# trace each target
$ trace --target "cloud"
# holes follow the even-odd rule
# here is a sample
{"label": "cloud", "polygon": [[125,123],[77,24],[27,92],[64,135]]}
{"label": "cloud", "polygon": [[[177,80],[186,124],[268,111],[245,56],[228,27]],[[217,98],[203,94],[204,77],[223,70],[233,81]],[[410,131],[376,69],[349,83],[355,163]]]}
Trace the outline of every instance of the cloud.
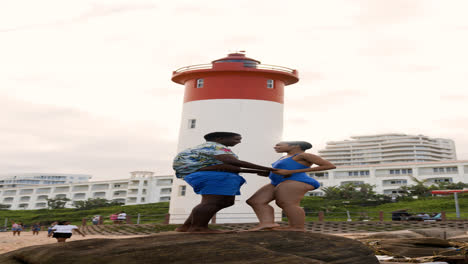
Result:
{"label": "cloud", "polygon": [[2,147],[0,151],[0,172],[41,172],[86,173],[94,175],[95,179],[123,178],[128,176],[128,172],[135,170],[151,170],[160,173],[171,173],[171,160],[175,153],[175,140],[169,140],[158,136],[162,129],[153,124],[143,123],[122,123],[117,120],[95,116],[88,113],[69,108],[35,104],[4,97],[0,101],[2,108],[0,119],[4,121],[0,125],[0,143]]}
{"label": "cloud", "polygon": [[[4,32],[8,32],[24,30],[29,30],[39,28],[64,25],[78,23],[91,19],[96,18],[103,17],[129,12],[145,10],[153,9],[157,7],[154,3],[136,3],[104,4],[97,3],[93,2],[89,2],[87,10],[80,14],[70,18],[63,19],[46,22],[30,24],[7,28],[0,28],[0,33]],[[53,9],[52,5],[48,7]],[[46,8],[45,4],[42,8]]]}
{"label": "cloud", "polygon": [[364,25],[373,26],[381,24],[405,23],[412,19],[420,16],[424,14],[424,1],[418,0],[413,0],[409,1],[405,0],[394,0],[390,1],[384,0],[363,0],[358,3],[361,8],[361,13],[355,18],[359,25]]}

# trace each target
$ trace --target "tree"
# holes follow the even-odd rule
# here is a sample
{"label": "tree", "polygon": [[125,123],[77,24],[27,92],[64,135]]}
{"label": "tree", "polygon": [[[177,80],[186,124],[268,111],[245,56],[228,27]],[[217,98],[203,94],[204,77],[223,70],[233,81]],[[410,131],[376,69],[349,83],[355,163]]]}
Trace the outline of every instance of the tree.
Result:
{"label": "tree", "polygon": [[468,187],[468,184],[466,183],[460,182],[456,183],[440,182],[437,187],[439,188],[437,189],[454,190],[461,190]]}
{"label": "tree", "polygon": [[376,194],[374,190],[373,191],[374,186],[369,184],[359,184],[350,183],[339,186],[335,186],[327,187],[322,189],[324,193],[325,198],[336,200],[340,199],[351,200],[366,200],[379,198],[379,195]]}
{"label": "tree", "polygon": [[68,198],[64,197],[59,197],[61,198],[57,198],[53,199],[54,198],[47,199],[47,204],[49,209],[61,209],[65,208],[66,203],[69,201],[72,201]]}
{"label": "tree", "polygon": [[123,203],[115,201],[111,201],[103,198],[88,198],[88,200],[84,201],[74,201],[73,203],[74,207],[80,210],[93,209],[93,208],[106,207],[120,205],[124,204]]}

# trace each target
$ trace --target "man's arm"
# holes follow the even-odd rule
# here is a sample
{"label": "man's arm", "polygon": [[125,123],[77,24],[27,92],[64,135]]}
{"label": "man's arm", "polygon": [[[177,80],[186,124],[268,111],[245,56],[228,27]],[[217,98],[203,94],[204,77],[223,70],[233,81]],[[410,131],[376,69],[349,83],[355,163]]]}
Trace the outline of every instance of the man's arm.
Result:
{"label": "man's arm", "polygon": [[261,176],[266,176],[270,175],[268,170],[266,174],[265,172],[264,174],[265,170],[244,169],[243,169],[237,166],[226,164],[217,164],[219,165],[215,165],[204,167],[198,170],[199,171],[224,171],[238,173],[250,173],[257,174]]}
{"label": "man's arm", "polygon": [[227,164],[240,167],[254,169],[264,171],[275,171],[276,169],[255,164],[237,159],[235,156],[228,154],[223,154],[214,156],[217,159],[226,164]]}

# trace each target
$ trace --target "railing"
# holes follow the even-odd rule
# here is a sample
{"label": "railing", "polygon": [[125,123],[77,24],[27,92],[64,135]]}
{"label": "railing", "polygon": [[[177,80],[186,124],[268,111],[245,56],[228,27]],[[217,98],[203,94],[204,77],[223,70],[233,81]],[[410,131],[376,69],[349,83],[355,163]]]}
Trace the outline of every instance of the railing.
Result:
{"label": "railing", "polygon": [[[254,68],[258,69],[269,70],[280,71],[290,73],[292,74],[296,72],[294,69],[289,68],[281,66],[273,65],[261,64],[251,63],[253,64],[247,63],[243,63],[244,67],[247,68]],[[195,70],[211,69],[213,68],[213,64],[199,64],[195,65],[192,65],[183,67],[175,70],[174,73],[178,73]]]}
{"label": "railing", "polygon": [[[456,212],[440,212],[441,214],[437,221],[433,218],[425,220],[417,215],[418,212],[409,212],[412,216],[406,216],[401,218],[394,215],[390,212],[378,211],[348,211],[336,212],[314,211],[305,210],[306,218],[306,222],[326,222],[324,221],[333,222],[364,222],[369,221],[390,222],[397,223],[403,221],[402,223],[407,221],[414,222],[437,222],[450,220],[451,221],[464,221],[468,220],[468,212],[462,212],[460,217],[456,217]],[[126,224],[152,224],[157,223],[164,224],[168,224],[170,219],[180,221],[186,220],[188,216],[187,214],[170,214],[166,213],[152,214],[150,215],[137,213],[132,215],[127,215]],[[254,221],[254,222],[258,221],[257,216],[253,213],[217,213],[211,220],[212,224],[225,222],[222,220],[235,220],[240,224],[244,219],[246,223]],[[99,224],[112,224],[108,217],[104,215]],[[275,218],[281,217],[283,221],[287,221],[287,217],[280,212],[275,212]],[[396,216],[398,220],[394,220]]]}
{"label": "railing", "polygon": [[400,173],[402,174],[378,174],[374,176],[379,177],[397,177],[406,176],[410,176],[414,175],[412,173],[408,173],[404,174]]}

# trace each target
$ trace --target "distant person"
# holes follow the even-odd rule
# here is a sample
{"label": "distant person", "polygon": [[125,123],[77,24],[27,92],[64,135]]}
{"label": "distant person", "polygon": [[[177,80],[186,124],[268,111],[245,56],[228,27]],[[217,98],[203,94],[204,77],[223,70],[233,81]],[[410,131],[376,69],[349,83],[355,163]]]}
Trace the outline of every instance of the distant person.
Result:
{"label": "distant person", "polygon": [[[274,150],[279,153],[285,153],[287,154],[272,164],[276,171],[268,173],[271,183],[262,187],[246,201],[254,210],[259,220],[259,224],[250,231],[273,228],[281,230],[304,231],[305,217],[305,212],[300,206],[300,202],[305,194],[320,187],[319,182],[306,174],[306,172],[330,170],[336,168],[332,163],[317,156],[304,151],[313,147],[310,143],[303,141],[288,141],[278,143],[274,146]],[[274,208],[268,204],[275,199],[277,205],[281,208],[287,217],[289,226],[282,228],[274,222]],[[315,167],[310,167],[313,165],[319,165]]]}
{"label": "distant person", "polygon": [[117,216],[118,223],[123,224],[121,223],[126,223],[127,215],[124,211],[121,211]]}
{"label": "distant person", "polygon": [[116,224],[118,220],[117,221],[118,215],[119,214],[115,213],[110,215],[110,220],[114,223],[112,224]]}
{"label": "distant person", "polygon": [[59,223],[56,221],[52,222],[51,224],[48,228],[48,237],[51,237],[52,232],[52,228]]}
{"label": "distant person", "polygon": [[39,222],[35,223],[34,223],[31,228],[31,229],[33,233],[33,235],[39,235],[39,231],[41,230],[41,226]]}
{"label": "distant person", "polygon": [[55,238],[56,238],[58,243],[65,242],[66,242],[66,239],[70,238],[72,235],[73,231],[75,231],[84,237],[86,235],[82,233],[76,225],[70,225],[70,221],[59,221],[58,224],[53,227],[52,228],[52,233],[51,235]]}
{"label": "distant person", "polygon": [[95,215],[92,219],[92,224],[94,225],[98,225],[100,220],[100,216],[99,215]]}
{"label": "distant person", "polygon": [[17,222],[12,221],[12,226],[13,236],[17,235],[20,236],[21,232],[22,230],[23,232],[23,223],[21,222],[15,223]]}
{"label": "distant person", "polygon": [[[240,188],[247,181],[237,173],[239,172],[256,173],[275,170],[275,169],[258,165],[241,160],[228,148],[236,145],[240,143],[242,138],[240,134],[229,132],[213,132],[204,136],[206,143],[185,150],[179,153],[175,158],[173,163],[173,167],[176,173],[176,177],[183,179],[192,186],[195,193],[202,195],[201,203],[194,207],[190,215],[182,226],[178,227],[176,231],[180,232],[203,233],[222,233],[222,231],[209,229],[208,224],[210,220],[217,212],[234,204],[235,199],[235,195],[240,195]],[[254,170],[244,169],[240,167],[255,169]]]}

